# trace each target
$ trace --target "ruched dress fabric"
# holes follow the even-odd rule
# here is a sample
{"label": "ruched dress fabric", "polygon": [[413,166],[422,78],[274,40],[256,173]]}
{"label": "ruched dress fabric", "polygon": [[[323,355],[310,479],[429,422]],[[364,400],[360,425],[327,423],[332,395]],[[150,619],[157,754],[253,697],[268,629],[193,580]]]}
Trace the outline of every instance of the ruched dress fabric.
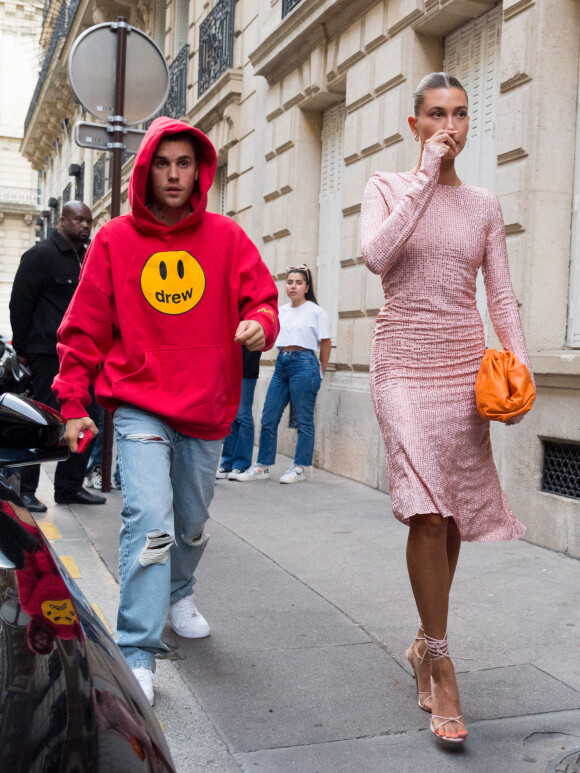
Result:
{"label": "ruched dress fabric", "polygon": [[370,271],[381,276],[385,301],[378,315],[372,346],[370,377],[372,398],[384,440],[390,493],[395,517],[407,525],[414,514],[438,513],[454,519],[463,541],[494,541],[520,538],[526,528],[516,519],[501,488],[493,459],[488,421],[480,417],[475,402],[474,383],[485,348],[484,329],[475,299],[477,271],[482,267],[492,325],[503,347],[513,352],[532,372],[509,272],[503,218],[497,197],[485,189],[469,185],[451,186],[437,184],[444,148],[427,142],[418,174],[376,173],[369,179],[362,202],[361,237],[363,259]]}

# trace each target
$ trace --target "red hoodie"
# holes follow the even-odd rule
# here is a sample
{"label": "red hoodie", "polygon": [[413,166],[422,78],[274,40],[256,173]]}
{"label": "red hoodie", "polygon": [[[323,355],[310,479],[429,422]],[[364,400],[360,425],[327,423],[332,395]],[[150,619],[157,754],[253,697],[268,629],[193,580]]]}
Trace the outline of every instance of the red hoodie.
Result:
{"label": "red hoodie", "polygon": [[[161,417],[175,430],[197,438],[218,439],[227,435],[239,404],[242,373],[241,345],[233,341],[240,320],[258,320],[266,330],[266,350],[272,347],[278,333],[277,289],[254,244],[232,219],[206,211],[207,195],[216,171],[216,152],[205,134],[182,122],[163,117],[153,121],[142,142],[128,186],[132,212],[111,220],[98,231],[85,258],[78,288],[58,330],[60,371],[52,386],[67,419],[84,416],[90,400],[88,386],[93,381],[98,402],[112,412],[122,401]],[[202,148],[202,158],[198,160],[199,180],[189,201],[194,212],[172,227],[157,220],[146,207],[147,180],[154,152],[162,137],[186,130],[196,137]]]}

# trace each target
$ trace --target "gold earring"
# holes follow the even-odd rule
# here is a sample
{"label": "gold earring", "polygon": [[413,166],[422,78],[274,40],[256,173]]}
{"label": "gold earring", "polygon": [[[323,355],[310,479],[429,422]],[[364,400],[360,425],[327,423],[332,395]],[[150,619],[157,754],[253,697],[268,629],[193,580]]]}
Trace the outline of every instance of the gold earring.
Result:
{"label": "gold earring", "polygon": [[417,143],[419,141],[419,137],[418,135],[414,135],[414,138]]}

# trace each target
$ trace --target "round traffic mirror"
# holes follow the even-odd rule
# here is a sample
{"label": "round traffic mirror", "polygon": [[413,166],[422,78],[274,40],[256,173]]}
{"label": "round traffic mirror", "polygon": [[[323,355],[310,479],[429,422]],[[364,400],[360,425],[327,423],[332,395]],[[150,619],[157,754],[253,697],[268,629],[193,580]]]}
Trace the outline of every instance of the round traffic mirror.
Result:
{"label": "round traffic mirror", "polygon": [[[116,68],[117,28],[119,23],[109,22],[93,26],[79,36],[72,47],[68,62],[68,73],[74,93],[84,108],[97,118],[106,121],[108,116],[114,115]],[[124,117],[129,124],[137,124],[147,120],[157,113],[167,99],[169,88],[169,70],[162,52],[155,42],[141,30],[127,25],[127,40],[124,100]]]}

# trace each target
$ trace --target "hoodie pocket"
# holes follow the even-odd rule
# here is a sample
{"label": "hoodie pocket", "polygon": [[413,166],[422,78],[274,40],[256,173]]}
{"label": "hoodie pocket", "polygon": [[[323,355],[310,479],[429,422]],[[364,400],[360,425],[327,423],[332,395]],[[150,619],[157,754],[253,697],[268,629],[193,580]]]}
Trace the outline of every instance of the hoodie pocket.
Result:
{"label": "hoodie pocket", "polygon": [[210,428],[229,423],[233,396],[232,383],[223,350],[219,347],[205,347],[152,350],[144,352],[144,362],[138,370],[119,379],[113,387],[114,397],[176,422]]}

